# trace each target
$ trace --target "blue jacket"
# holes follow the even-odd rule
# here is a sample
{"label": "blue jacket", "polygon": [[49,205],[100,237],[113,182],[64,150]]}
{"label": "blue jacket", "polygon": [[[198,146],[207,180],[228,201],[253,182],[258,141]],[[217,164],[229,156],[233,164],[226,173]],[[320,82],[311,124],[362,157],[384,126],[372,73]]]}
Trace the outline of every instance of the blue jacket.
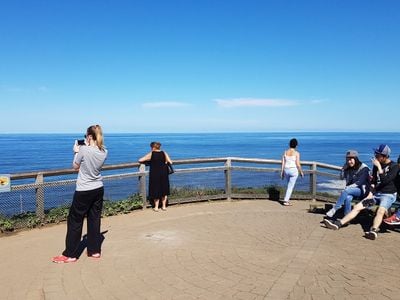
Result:
{"label": "blue jacket", "polygon": [[361,163],[360,167],[357,169],[352,168],[342,169],[341,175],[341,179],[345,179],[346,181],[346,187],[357,187],[361,189],[362,193],[361,198],[365,197],[370,191],[370,171],[369,167],[365,164]]}

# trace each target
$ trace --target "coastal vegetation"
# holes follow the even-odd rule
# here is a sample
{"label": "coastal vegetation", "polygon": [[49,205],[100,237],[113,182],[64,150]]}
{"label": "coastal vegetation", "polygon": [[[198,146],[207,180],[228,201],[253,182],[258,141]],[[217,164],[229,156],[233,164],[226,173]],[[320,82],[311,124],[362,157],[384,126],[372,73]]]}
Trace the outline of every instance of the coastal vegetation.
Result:
{"label": "coastal vegetation", "polygon": [[[16,215],[10,217],[0,216],[0,232],[3,233],[12,232],[19,229],[41,227],[50,224],[57,224],[67,220],[69,209],[69,205],[67,206],[61,206],[45,211],[45,214],[43,218],[39,218],[34,212],[27,212]],[[142,200],[139,194],[134,194],[125,199],[118,201],[114,201],[104,200],[102,215],[104,217],[128,213],[136,209],[142,208]]]}
{"label": "coastal vegetation", "polygon": [[[52,224],[57,224],[67,220],[69,205],[47,209],[43,218],[38,217],[35,212],[26,212],[8,217],[0,214],[0,232],[4,234],[20,230],[41,227]],[[203,199],[201,197],[223,195],[225,190],[216,188],[208,188],[184,186],[185,187],[175,187],[171,188],[171,194],[168,199],[171,204],[177,203],[181,203],[180,199],[186,199],[190,202]],[[102,217],[105,217],[129,213],[135,210],[143,208],[143,201],[141,195],[137,193],[129,196],[125,199],[115,201],[105,200],[103,206]],[[251,195],[257,197],[257,195],[265,195],[264,198],[277,201],[281,198],[284,192],[284,188],[280,186],[271,185],[260,187],[232,187],[232,193],[240,195]],[[309,192],[303,191],[296,191],[295,196],[300,199],[309,197]],[[334,200],[333,196],[327,193],[317,193],[325,198]]]}

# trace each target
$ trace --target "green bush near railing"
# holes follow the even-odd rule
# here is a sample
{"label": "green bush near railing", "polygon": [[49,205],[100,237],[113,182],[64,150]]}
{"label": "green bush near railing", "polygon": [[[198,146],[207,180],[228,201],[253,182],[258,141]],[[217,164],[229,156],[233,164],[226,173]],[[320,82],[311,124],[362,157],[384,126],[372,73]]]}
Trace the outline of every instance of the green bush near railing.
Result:
{"label": "green bush near railing", "polygon": [[123,200],[114,202],[106,200],[104,202],[103,206],[102,217],[111,216],[121,214],[126,214],[134,210],[139,209],[143,207],[142,199],[140,195],[138,194],[134,194]]}
{"label": "green bush near railing", "polygon": [[3,216],[0,216],[0,232],[10,232],[14,230],[14,222],[10,219]]}
{"label": "green bush near railing", "polygon": [[179,198],[186,198],[202,196],[206,196],[223,194],[224,193],[224,189],[204,188],[195,188],[188,186],[184,186],[182,187],[172,187],[170,191],[170,195],[168,197],[169,200],[173,200]]}
{"label": "green bush near railing", "polygon": [[[67,220],[69,209],[70,206],[63,206],[54,208],[47,211],[43,219],[37,217],[34,212],[28,212],[16,215],[9,218],[0,215],[0,233],[8,232],[12,232],[17,229],[30,228],[34,228],[47,225],[45,224],[57,224]],[[134,194],[123,200],[114,202],[106,200],[104,201],[103,206],[102,217],[128,213],[136,209],[142,208],[142,200],[140,195]]]}

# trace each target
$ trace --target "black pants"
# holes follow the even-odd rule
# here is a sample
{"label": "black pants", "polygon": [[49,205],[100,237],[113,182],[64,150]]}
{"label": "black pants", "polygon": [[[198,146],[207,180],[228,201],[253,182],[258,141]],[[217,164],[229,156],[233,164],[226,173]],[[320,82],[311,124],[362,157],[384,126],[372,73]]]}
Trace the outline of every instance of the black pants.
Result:
{"label": "black pants", "polygon": [[66,248],[63,252],[63,255],[69,257],[78,257],[78,251],[81,239],[84,217],[87,216],[87,250],[89,255],[101,252],[101,236],[100,231],[101,215],[103,203],[104,188],[102,187],[97,189],[88,191],[75,191],[72,204],[69,211],[67,225]]}

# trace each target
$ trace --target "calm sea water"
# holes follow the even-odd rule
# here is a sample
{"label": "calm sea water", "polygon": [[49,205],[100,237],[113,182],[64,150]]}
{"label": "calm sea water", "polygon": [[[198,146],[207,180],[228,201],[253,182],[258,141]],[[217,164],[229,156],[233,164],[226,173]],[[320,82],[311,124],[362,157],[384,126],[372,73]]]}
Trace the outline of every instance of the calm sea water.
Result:
{"label": "calm sea water", "polygon": [[[400,152],[400,133],[343,133],[321,132],[281,133],[215,133],[179,134],[105,134],[105,143],[109,151],[109,155],[106,164],[133,162],[149,151],[149,143],[154,140],[161,141],[163,150],[169,153],[172,159],[177,159],[232,156],[250,158],[259,158],[280,159],[282,153],[288,146],[288,141],[295,136],[299,142],[298,150],[300,151],[302,160],[322,162],[337,165],[343,165],[345,151],[349,149],[355,149],[359,151],[361,160],[370,164],[369,159],[373,153],[372,149],[382,143],[388,144],[392,150],[392,158],[396,159]],[[32,171],[66,168],[70,168],[72,157],[72,147],[74,140],[83,138],[83,134],[0,134],[0,173],[9,174]]]}
{"label": "calm sea water", "polygon": [[[396,133],[339,133],[305,132],[303,133],[232,133],[188,134],[105,134],[105,142],[109,152],[107,164],[134,162],[150,150],[149,145],[150,141],[161,141],[163,149],[169,153],[172,159],[204,158],[217,157],[232,157],[279,159],[291,138],[296,137],[300,143],[298,147],[303,161],[317,161],[341,166],[344,161],[345,152],[349,149],[355,149],[359,151],[361,160],[371,165],[369,159],[373,153],[373,149],[383,142],[391,146],[394,160],[400,153],[400,135]],[[81,139],[84,134],[0,134],[0,174],[11,174],[43,170],[71,168],[72,155],[72,147],[75,139]],[[7,193],[0,193],[0,214],[11,215],[27,211],[34,211],[36,205],[35,189],[21,191],[17,190]],[[223,171],[191,174],[176,174],[170,177],[172,187],[207,188],[211,187],[224,189],[224,176]],[[277,173],[264,174],[247,172],[233,172],[232,177],[232,185],[238,187],[251,187],[283,184]],[[105,199],[113,201],[123,199],[139,191],[137,178],[132,177],[127,179],[105,180]],[[74,183],[60,187],[46,188],[45,193],[45,209],[70,204],[75,187]],[[341,188],[342,181],[323,178],[317,182],[319,190],[335,193]],[[309,190],[309,178],[305,177],[298,180],[296,184],[296,189],[303,190]],[[76,179],[76,173],[59,178],[46,178],[46,181],[62,179]],[[33,180],[20,180],[13,184],[33,182]],[[109,171],[103,175],[112,174],[119,171]]]}

